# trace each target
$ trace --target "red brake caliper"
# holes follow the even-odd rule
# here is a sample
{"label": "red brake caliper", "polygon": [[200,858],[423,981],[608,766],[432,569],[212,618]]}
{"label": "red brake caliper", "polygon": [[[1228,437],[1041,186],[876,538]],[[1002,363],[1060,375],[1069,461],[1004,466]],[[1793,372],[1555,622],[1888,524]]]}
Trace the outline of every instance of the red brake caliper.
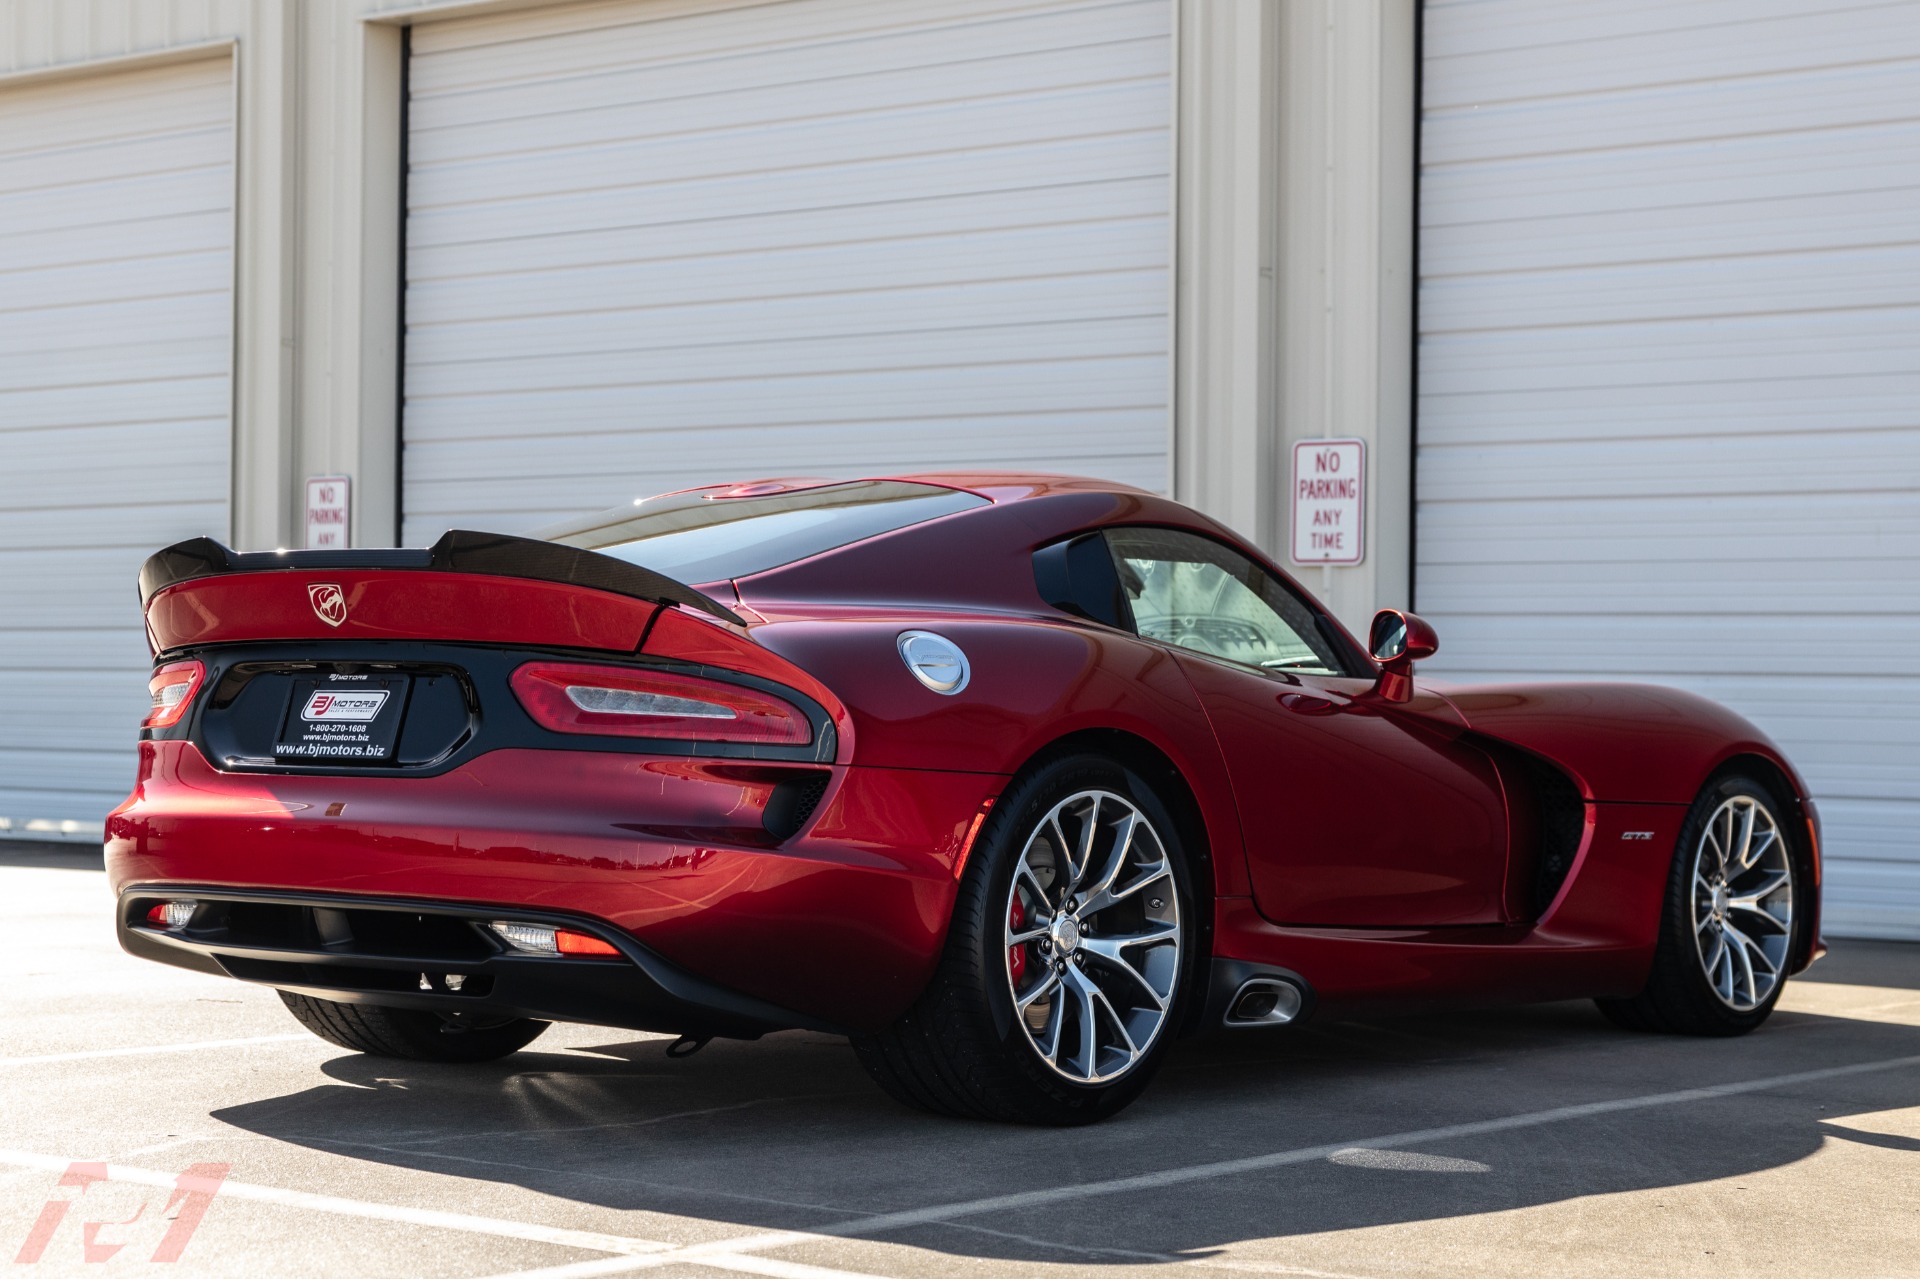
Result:
{"label": "red brake caliper", "polygon": [[[1017,990],[1023,979],[1027,961],[1026,943],[1010,946],[1008,958],[1009,973],[1013,984]],[[1009,921],[1011,930],[1016,933],[1023,930],[1026,920],[1026,914],[1020,896],[1016,893],[1013,900]]]}

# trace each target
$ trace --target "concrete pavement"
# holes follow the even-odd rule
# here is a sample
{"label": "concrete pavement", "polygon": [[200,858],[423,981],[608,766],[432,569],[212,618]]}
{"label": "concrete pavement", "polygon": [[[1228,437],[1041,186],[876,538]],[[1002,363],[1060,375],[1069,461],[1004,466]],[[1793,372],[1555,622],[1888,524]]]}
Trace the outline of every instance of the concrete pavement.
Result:
{"label": "concrete pavement", "polygon": [[[0,1258],[39,1248],[20,1275],[144,1273],[154,1252],[203,1212],[171,1274],[249,1276],[770,1275],[807,1279],[871,1276],[1239,1273],[1344,1276],[1920,1274],[1920,946],[1845,941],[1790,990],[1767,1028],[1740,1041],[1694,1041],[1625,1034],[1581,1004],[1310,1027],[1186,1042],[1143,1100],[1112,1123],[1073,1132],[1038,1131],[935,1119],[897,1108],[867,1081],[842,1041],[809,1033],[714,1044],[688,1060],[667,1060],[664,1037],[560,1026],[508,1061],[477,1067],[424,1066],[349,1055],[305,1034],[268,991],[134,961],[114,945],[104,878],[82,858],[0,846],[0,1098]],[[58,1185],[73,1160],[106,1161],[108,1181]],[[210,1199],[176,1177],[228,1168]]]}

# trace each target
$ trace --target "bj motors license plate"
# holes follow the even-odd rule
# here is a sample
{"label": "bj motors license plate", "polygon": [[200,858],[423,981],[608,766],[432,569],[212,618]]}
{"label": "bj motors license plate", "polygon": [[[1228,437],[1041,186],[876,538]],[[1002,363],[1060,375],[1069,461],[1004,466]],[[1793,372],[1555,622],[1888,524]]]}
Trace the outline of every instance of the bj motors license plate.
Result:
{"label": "bj motors license plate", "polygon": [[392,759],[404,714],[410,680],[407,676],[334,675],[294,679],[286,715],[275,748],[275,759],[287,762],[378,762]]}

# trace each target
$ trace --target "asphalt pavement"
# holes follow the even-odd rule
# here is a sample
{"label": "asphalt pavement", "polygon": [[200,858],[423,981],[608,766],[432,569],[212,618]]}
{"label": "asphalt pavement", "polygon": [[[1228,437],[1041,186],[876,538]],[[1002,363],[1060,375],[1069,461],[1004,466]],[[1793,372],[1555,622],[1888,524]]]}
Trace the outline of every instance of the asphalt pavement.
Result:
{"label": "asphalt pavement", "polygon": [[843,1040],[798,1032],[667,1059],[667,1038],[593,1027],[556,1027],[511,1059],[477,1067],[428,1066],[350,1055],[304,1033],[269,991],[133,960],[117,950],[98,858],[0,843],[0,1263],[18,1274],[425,1277],[759,1274],[779,1277],[1252,1274],[1325,1276],[1920,1275],[1920,946],[1839,940],[1754,1036],[1710,1042],[1626,1034],[1580,1003],[1226,1034],[1182,1043],[1147,1096],[1115,1121],[1057,1132],[937,1119],[899,1108],[867,1081]]}

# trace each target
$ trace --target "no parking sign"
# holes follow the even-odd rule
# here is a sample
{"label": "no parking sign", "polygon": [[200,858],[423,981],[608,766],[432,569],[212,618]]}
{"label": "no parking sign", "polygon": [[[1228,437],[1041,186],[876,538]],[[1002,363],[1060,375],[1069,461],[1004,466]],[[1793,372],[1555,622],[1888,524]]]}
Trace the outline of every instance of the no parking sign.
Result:
{"label": "no parking sign", "polygon": [[1364,557],[1365,442],[1359,438],[1302,440],[1294,446],[1291,559],[1298,564],[1359,564]]}
{"label": "no parking sign", "polygon": [[306,481],[305,549],[343,550],[349,547],[350,481],[347,477],[312,477]]}

